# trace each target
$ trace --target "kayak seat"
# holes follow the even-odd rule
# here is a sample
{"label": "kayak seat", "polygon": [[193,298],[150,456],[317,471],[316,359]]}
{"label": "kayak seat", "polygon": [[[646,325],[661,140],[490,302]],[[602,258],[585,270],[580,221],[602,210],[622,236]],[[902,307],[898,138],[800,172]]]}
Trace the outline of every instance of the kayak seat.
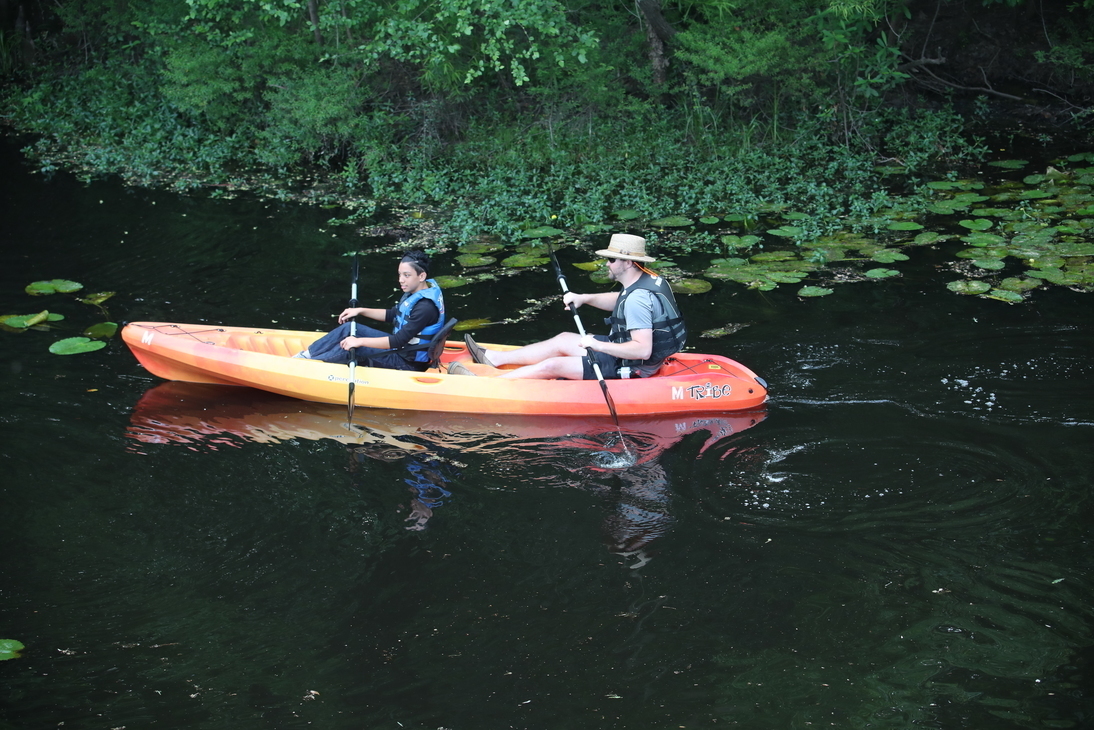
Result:
{"label": "kayak seat", "polygon": [[440,362],[445,346],[448,337],[451,333],[458,322],[457,318],[450,318],[440,330],[431,337],[427,350],[427,354],[429,358],[428,369],[435,369],[439,367]]}

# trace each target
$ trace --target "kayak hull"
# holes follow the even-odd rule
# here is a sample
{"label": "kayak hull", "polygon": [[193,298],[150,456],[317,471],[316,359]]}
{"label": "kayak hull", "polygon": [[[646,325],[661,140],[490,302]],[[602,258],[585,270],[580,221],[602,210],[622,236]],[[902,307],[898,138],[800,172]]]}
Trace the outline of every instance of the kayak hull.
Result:
{"label": "kayak hull", "polygon": [[[346,404],[350,369],[344,365],[291,357],[325,334],[318,332],[156,322],[132,322],[122,328],[122,338],[144,368],[162,379],[187,382],[246,386],[307,401]],[[355,367],[355,403],[362,407],[458,413],[601,416],[608,410],[598,381],[500,379],[447,374],[444,367],[455,360],[469,362],[470,356],[462,342],[449,341],[443,350],[440,368],[421,372]],[[619,417],[685,413],[710,413],[755,409],[767,400],[766,386],[750,369],[726,357],[681,352],[671,358],[653,378],[606,381]],[[512,346],[479,343],[487,349],[504,350]]]}

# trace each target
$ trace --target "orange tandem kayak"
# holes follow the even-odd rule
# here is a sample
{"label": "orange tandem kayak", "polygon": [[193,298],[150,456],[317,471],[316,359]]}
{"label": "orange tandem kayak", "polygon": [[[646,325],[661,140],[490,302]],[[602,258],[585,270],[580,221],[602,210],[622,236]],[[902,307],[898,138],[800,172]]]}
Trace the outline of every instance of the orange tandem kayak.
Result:
{"label": "orange tandem kayak", "polygon": [[[166,380],[246,386],[313,402],[346,403],[350,367],[291,357],[325,334],[319,332],[155,322],[132,322],[123,327],[121,336],[141,364],[151,373]],[[440,352],[438,366],[423,373],[357,366],[354,373],[356,405],[366,407],[455,413],[604,416],[607,408],[598,381],[500,379],[489,375],[498,371],[482,366],[470,365],[481,377],[447,374],[446,364],[458,360],[469,365],[470,356],[462,342],[447,341]],[[667,360],[655,376],[649,378],[606,381],[619,417],[691,413],[714,413],[759,408],[767,399],[766,385],[751,370],[733,360],[715,355],[680,353]],[[512,346],[479,343],[488,350],[516,349]]]}

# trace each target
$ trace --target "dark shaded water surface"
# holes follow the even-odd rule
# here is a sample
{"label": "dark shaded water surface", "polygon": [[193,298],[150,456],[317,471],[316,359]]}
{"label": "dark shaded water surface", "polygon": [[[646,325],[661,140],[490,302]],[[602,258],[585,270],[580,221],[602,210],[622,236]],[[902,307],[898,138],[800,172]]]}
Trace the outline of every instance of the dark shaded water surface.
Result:
{"label": "dark shaded water surface", "polygon": [[[918,248],[897,279],[846,285],[824,299],[800,301],[787,286],[766,294],[719,282],[709,294],[680,298],[693,333],[731,322],[751,324],[728,339],[691,340],[697,348],[737,358],[767,378],[773,395],[765,412],[714,419],[663,419],[627,425],[640,462],[629,469],[607,469],[611,424],[376,413],[358,407],[359,436],[341,429],[345,411],[237,390],[163,384],[141,369],[119,340],[96,353],[60,358],[48,345],[101,319],[95,309],[61,296],[33,300],[22,291],[32,281],[65,277],[117,295],[106,304],[112,318],[326,329],[349,295],[347,250],[367,244],[348,229],[328,228],[329,211],[271,202],[219,201],[27,174],[12,146],[3,149],[0,313],[60,312],[59,332],[0,333],[0,637],[24,642],[22,657],[0,663],[0,728],[580,728],[819,727],[1090,728],[1094,679],[1091,534],[1094,415],[1092,299],[1065,289],[1041,290],[1020,306],[950,294],[940,253]],[[447,294],[456,317],[498,319],[556,291],[552,275],[543,270]],[[560,308],[549,308],[529,323],[481,330],[483,340],[519,342],[572,327]],[[361,301],[385,305],[395,298],[394,254],[366,256]],[[436,273],[456,273],[454,257],[441,255]]]}

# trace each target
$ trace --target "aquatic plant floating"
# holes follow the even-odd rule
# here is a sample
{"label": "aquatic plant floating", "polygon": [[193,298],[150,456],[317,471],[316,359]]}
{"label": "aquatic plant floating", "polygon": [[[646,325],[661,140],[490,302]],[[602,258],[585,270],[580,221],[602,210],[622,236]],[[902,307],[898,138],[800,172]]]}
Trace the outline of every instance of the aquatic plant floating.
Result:
{"label": "aquatic plant floating", "polygon": [[723,235],[720,239],[725,246],[730,249],[742,249],[751,248],[762,240],[759,236],[751,235],[739,236],[735,235]]}
{"label": "aquatic plant floating", "polygon": [[656,227],[685,227],[693,225],[693,221],[687,217],[676,215],[650,220],[649,225]]}
{"label": "aquatic plant floating", "polygon": [[946,286],[949,290],[962,295],[975,295],[982,294],[989,291],[992,287],[987,282],[975,280],[961,280],[949,282]]}
{"label": "aquatic plant floating", "polygon": [[54,354],[61,355],[69,355],[95,351],[106,347],[106,342],[92,340],[86,337],[73,337],[57,341],[49,347],[49,351]]}
{"label": "aquatic plant floating", "polygon": [[435,279],[442,289],[452,289],[467,285],[472,283],[473,279],[466,277],[446,275],[435,276]]}
{"label": "aquatic plant floating", "polygon": [[1029,164],[1029,162],[1025,160],[1010,159],[1008,160],[1004,160],[992,161],[988,163],[989,165],[1007,169],[1019,169]]}
{"label": "aquatic plant floating", "polygon": [[34,314],[20,315],[8,315],[0,316],[0,323],[10,328],[17,330],[24,330],[43,323],[63,320],[64,316],[60,314],[51,313],[47,310],[42,311]]}
{"label": "aquatic plant floating", "polygon": [[910,259],[906,254],[890,249],[881,249],[871,254],[871,259],[879,263],[893,263],[899,261],[906,261]]}
{"label": "aquatic plant floating", "polygon": [[1014,304],[1023,302],[1025,298],[1022,294],[1017,292],[995,288],[988,293],[981,295],[981,298],[991,299],[1008,303]]}
{"label": "aquatic plant floating", "polygon": [[805,286],[798,291],[798,297],[818,297],[830,295],[834,290],[829,288],[813,286]]}
{"label": "aquatic plant floating", "polygon": [[803,234],[803,228],[796,226],[785,225],[774,229],[768,229],[767,232],[772,235],[788,238],[793,238]]}
{"label": "aquatic plant floating", "polygon": [[712,288],[712,284],[708,281],[697,279],[683,279],[670,282],[670,286],[673,292],[683,294],[699,294],[709,292]]}
{"label": "aquatic plant floating", "polygon": [[83,336],[94,339],[108,339],[114,336],[118,329],[117,323],[111,322],[102,322],[90,326],[85,329],[82,334]]}
{"label": "aquatic plant floating", "polygon": [[905,231],[920,230],[924,228],[921,224],[911,221],[894,221],[887,226],[887,230],[898,231]]}
{"label": "aquatic plant floating", "polygon": [[516,267],[520,268],[541,265],[548,263],[547,258],[527,253],[519,253],[502,260],[501,265],[507,267]]}
{"label": "aquatic plant floating", "polygon": [[521,238],[528,239],[548,238],[555,236],[561,235],[565,232],[551,226],[541,226],[536,228],[530,229],[523,232],[522,231]]}
{"label": "aquatic plant floating", "polygon": [[19,641],[11,639],[0,639],[0,661],[3,661],[18,658],[20,657],[20,651],[26,647]]}
{"label": "aquatic plant floating", "polygon": [[81,290],[84,285],[69,280],[59,279],[45,281],[36,281],[26,286],[25,291],[32,296],[39,296],[57,293],[72,293]]}
{"label": "aquatic plant floating", "polygon": [[95,306],[101,306],[106,301],[114,296],[116,292],[109,291],[111,292],[97,292],[78,299],[82,303],[83,303]]}
{"label": "aquatic plant floating", "polygon": [[491,265],[497,261],[495,257],[477,254],[462,254],[457,257],[458,264],[466,268],[472,268]]}
{"label": "aquatic plant floating", "polygon": [[474,254],[483,255],[504,249],[504,247],[501,243],[488,241],[477,241],[461,245],[457,250],[464,254]]}

